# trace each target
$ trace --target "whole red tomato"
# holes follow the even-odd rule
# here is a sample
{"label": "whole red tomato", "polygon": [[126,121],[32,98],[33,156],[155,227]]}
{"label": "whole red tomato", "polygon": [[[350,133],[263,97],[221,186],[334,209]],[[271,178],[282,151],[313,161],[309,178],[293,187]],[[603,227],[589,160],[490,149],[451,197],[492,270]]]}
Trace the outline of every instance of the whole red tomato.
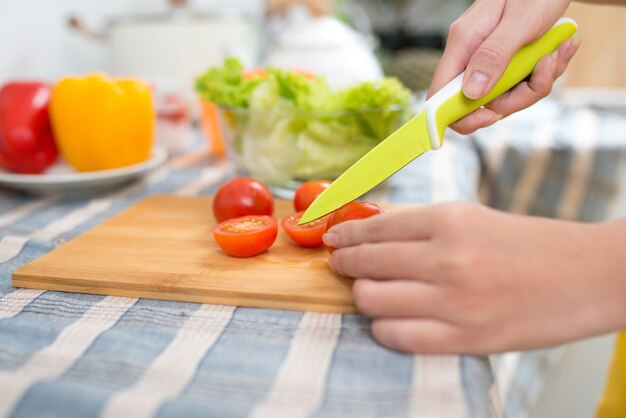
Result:
{"label": "whole red tomato", "polygon": [[250,257],[255,256],[269,249],[274,242],[277,236],[278,228],[276,220],[270,216],[247,216],[243,217],[230,219],[215,226],[213,232],[215,240],[222,250],[231,256],[240,257]]}
{"label": "whole red tomato", "polygon": [[304,212],[301,211],[284,218],[281,223],[284,230],[289,237],[299,245],[306,248],[314,248],[321,247],[323,244],[322,238],[327,229],[327,221],[330,215],[299,226],[298,224]]}
{"label": "whole red tomato", "polygon": [[[351,202],[340,208],[331,214],[327,224],[327,230],[336,225],[347,221],[368,218],[372,216],[383,214],[384,212],[380,207],[373,203],[363,202]],[[330,253],[334,252],[334,247],[327,247]]]}
{"label": "whole red tomato", "polygon": [[220,187],[215,195],[213,202],[213,211],[215,218],[219,223],[229,219],[251,215],[266,215],[270,216],[273,214],[274,204],[272,195],[269,189],[262,183],[257,180],[249,178],[236,178],[227,182]]}
{"label": "whole red tomato", "polygon": [[295,193],[294,200],[294,207],[297,213],[298,212],[307,210],[312,203],[323,191],[331,185],[331,181],[307,181],[309,182],[302,183],[297,189]]}

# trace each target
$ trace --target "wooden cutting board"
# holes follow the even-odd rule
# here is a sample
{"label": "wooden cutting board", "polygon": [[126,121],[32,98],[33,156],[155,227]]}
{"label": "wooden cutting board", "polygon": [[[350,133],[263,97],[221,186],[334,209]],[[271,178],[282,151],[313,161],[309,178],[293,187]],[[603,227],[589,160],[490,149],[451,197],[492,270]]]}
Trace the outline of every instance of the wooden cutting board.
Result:
{"label": "wooden cutting board", "polygon": [[[345,313],[355,312],[351,291],[352,280],[335,274],[328,268],[326,249],[304,249],[293,244],[281,229],[276,242],[268,252],[253,258],[241,259],[230,257],[222,252],[213,240],[212,229],[215,224],[212,214],[212,198],[206,197],[152,196],[138,203],[91,230],[18,270],[13,275],[13,285],[17,287],[109,295],[268,308]],[[276,201],[275,217],[279,220],[293,212],[292,203],[288,201]]]}

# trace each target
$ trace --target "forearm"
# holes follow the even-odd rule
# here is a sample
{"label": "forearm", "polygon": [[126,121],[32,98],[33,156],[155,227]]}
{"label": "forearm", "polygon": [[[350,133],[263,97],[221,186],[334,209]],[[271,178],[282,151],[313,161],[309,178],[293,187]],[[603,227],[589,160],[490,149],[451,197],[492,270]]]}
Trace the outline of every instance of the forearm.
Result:
{"label": "forearm", "polygon": [[604,279],[615,292],[617,297],[613,302],[613,307],[606,312],[610,315],[607,320],[615,326],[626,330],[626,218],[605,223],[598,226],[599,235],[597,243],[601,247],[598,256],[603,258],[601,269],[605,271],[599,272],[598,276],[605,275]]}

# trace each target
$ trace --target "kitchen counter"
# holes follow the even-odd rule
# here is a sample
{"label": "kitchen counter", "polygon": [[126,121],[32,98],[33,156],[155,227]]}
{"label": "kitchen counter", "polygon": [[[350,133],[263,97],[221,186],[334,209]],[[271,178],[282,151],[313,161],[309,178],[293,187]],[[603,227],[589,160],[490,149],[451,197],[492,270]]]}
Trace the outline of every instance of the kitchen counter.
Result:
{"label": "kitchen counter", "polygon": [[[255,309],[17,289],[11,287],[10,273],[150,194],[211,195],[219,183],[232,174],[225,163],[201,157],[176,157],[141,181],[107,194],[79,197],[34,197],[3,190],[0,200],[0,417],[120,417],[243,416],[266,417],[407,417],[477,417],[502,416],[501,396],[509,417],[523,416],[554,355],[554,350],[494,357],[405,355],[385,349],[370,339],[368,319],[360,316]],[[450,137],[441,152],[425,154],[371,193],[368,199],[396,203],[423,203],[478,199],[481,167],[487,181],[479,197],[502,209],[580,220],[600,220],[616,193],[620,155],[626,143],[624,119],[581,109],[566,110],[547,102],[469,138]]]}

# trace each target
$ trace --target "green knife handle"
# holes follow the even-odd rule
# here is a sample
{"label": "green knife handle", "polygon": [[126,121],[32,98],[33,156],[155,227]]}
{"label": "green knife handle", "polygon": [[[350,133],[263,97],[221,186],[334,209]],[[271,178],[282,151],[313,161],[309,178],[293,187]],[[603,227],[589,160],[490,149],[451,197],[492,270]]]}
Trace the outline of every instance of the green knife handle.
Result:
{"label": "green knife handle", "polygon": [[442,143],[445,130],[449,125],[476,110],[512,88],[530,75],[537,64],[543,57],[555,51],[560,44],[574,35],[578,27],[574,20],[567,18],[562,18],[549,30],[541,37],[535,41],[521,48],[513,57],[501,78],[485,96],[476,100],[468,99],[463,93],[462,89],[463,73],[458,76],[427,101],[425,105],[429,135],[434,150],[440,148]]}

